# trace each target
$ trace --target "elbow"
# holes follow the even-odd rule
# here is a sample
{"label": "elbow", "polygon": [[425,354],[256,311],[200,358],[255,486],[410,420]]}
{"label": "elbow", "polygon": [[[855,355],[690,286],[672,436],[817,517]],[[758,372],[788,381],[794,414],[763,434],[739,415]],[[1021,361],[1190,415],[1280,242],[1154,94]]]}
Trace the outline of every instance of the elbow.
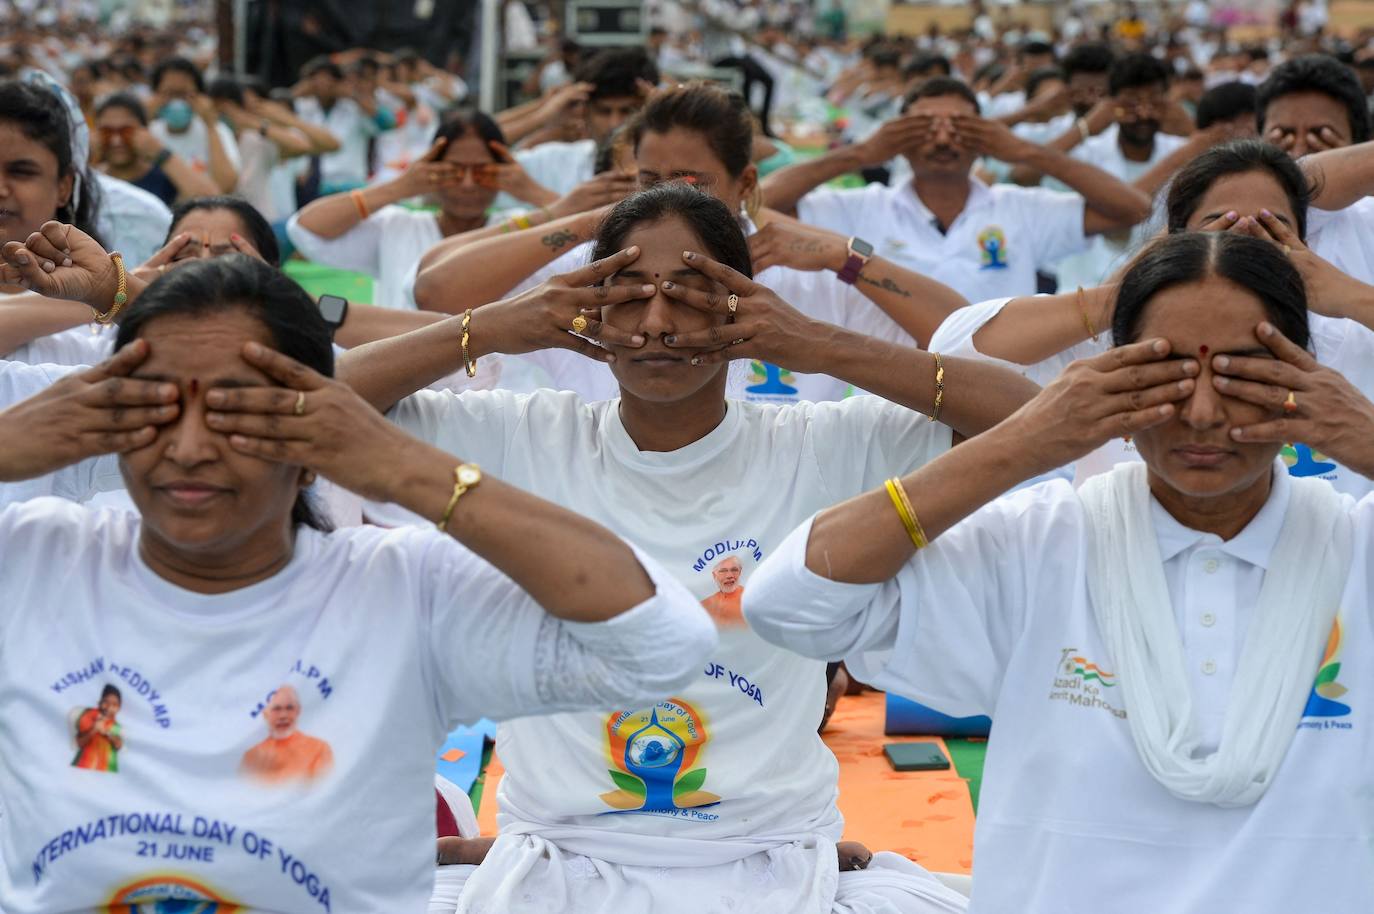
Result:
{"label": "elbow", "polygon": [[413,295],[418,309],[424,311],[448,312],[441,298],[441,279],[434,266],[421,268],[417,273],[413,288]]}
{"label": "elbow", "polygon": [[1125,229],[1143,222],[1149,218],[1152,212],[1152,201],[1150,196],[1135,188],[1129,188],[1130,193],[1124,196],[1121,205],[1116,208],[1115,214],[1120,221],[1119,228]]}

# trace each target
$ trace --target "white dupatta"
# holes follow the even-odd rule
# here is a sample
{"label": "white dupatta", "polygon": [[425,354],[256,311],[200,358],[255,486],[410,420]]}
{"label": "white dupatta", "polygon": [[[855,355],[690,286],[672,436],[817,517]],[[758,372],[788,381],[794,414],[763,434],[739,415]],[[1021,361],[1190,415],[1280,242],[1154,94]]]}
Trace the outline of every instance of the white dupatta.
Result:
{"label": "white dupatta", "polygon": [[[1184,653],[1152,521],[1146,465],[1137,462],[1117,466],[1112,472],[1090,479],[1079,491],[1089,524],[1088,584],[1095,617],[1121,684],[1128,720],[1139,755],[1151,775],[1179,799],[1233,808],[1255,803],[1272,783],[1299,722],[1350,571],[1353,528],[1340,496],[1323,480],[1294,478],[1277,549],[1264,577],[1257,608],[1241,653],[1217,751],[1201,756]],[[1277,460],[1274,473],[1287,472]]]}

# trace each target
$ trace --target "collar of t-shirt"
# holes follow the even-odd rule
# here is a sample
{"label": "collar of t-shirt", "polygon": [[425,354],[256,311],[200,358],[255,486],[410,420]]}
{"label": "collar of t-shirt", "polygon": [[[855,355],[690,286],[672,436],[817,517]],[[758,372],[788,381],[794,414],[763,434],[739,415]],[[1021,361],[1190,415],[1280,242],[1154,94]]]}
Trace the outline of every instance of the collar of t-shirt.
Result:
{"label": "collar of t-shirt", "polygon": [[[931,226],[942,234],[946,234],[952,226],[941,226],[937,217],[924,203],[916,191],[914,179],[904,182],[892,191],[894,201],[899,208],[908,210],[913,218],[920,224]],[[992,205],[993,200],[990,188],[983,182],[970,174],[969,179],[969,193],[964,206],[956,220],[983,207]]]}
{"label": "collar of t-shirt", "polygon": [[617,399],[605,402],[608,450],[619,463],[643,473],[681,472],[710,462],[732,445],[741,427],[743,406],[739,403],[727,401],[726,415],[719,425],[705,436],[677,450],[664,452],[642,451],[633,441],[621,420],[619,406],[621,402]]}
{"label": "collar of t-shirt", "polygon": [[1206,545],[1250,565],[1267,570],[1271,556],[1277,547],[1289,500],[1291,484],[1287,473],[1274,471],[1272,475],[1271,491],[1267,500],[1255,517],[1233,538],[1223,541],[1217,535],[1196,530],[1184,526],[1164,509],[1157,500],[1151,498],[1151,509],[1162,561],[1166,563],[1195,546]]}

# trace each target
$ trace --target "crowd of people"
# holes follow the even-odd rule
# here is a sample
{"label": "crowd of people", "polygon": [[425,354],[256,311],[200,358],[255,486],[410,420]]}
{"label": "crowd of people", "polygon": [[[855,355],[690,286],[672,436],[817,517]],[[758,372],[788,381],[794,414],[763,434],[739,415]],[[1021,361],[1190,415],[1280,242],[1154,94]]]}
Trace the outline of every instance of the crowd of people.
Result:
{"label": "crowd of people", "polygon": [[[409,50],[356,49],[309,60],[289,87],[216,70],[208,28],[97,30],[70,19],[14,25],[0,57],[0,910],[13,914],[90,910],[428,911],[432,914],[750,911],[867,914],[1063,911],[1066,903],[1122,911],[1364,912],[1374,896],[1374,612],[1366,563],[1374,559],[1374,32],[1335,38],[1307,3],[1240,44],[1202,3],[1161,15],[1126,4],[1109,23],[1075,7],[1043,34],[974,3],[969,29],[855,39],[802,3],[655,4],[645,46],[599,50],[556,35],[510,107],[478,111],[466,80]],[[946,715],[992,718],[969,886],[844,829],[836,759],[820,735],[846,681],[913,698]],[[467,800],[435,786],[435,752],[455,726],[497,720],[499,835],[480,836]],[[311,295],[294,278],[308,264],[371,278],[370,302]]]}

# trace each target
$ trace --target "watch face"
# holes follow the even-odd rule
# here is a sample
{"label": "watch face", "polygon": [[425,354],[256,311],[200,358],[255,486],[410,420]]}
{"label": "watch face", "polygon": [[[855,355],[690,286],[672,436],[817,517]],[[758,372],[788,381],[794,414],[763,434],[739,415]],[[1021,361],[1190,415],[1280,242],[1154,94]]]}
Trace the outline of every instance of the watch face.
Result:
{"label": "watch face", "polygon": [[853,238],[850,246],[853,252],[858,255],[865,258],[869,258],[873,256],[874,248],[870,243],[858,238]]}
{"label": "watch face", "polygon": [[458,468],[457,478],[459,483],[466,487],[474,486],[481,481],[481,473],[479,468],[473,465],[463,465]]}

